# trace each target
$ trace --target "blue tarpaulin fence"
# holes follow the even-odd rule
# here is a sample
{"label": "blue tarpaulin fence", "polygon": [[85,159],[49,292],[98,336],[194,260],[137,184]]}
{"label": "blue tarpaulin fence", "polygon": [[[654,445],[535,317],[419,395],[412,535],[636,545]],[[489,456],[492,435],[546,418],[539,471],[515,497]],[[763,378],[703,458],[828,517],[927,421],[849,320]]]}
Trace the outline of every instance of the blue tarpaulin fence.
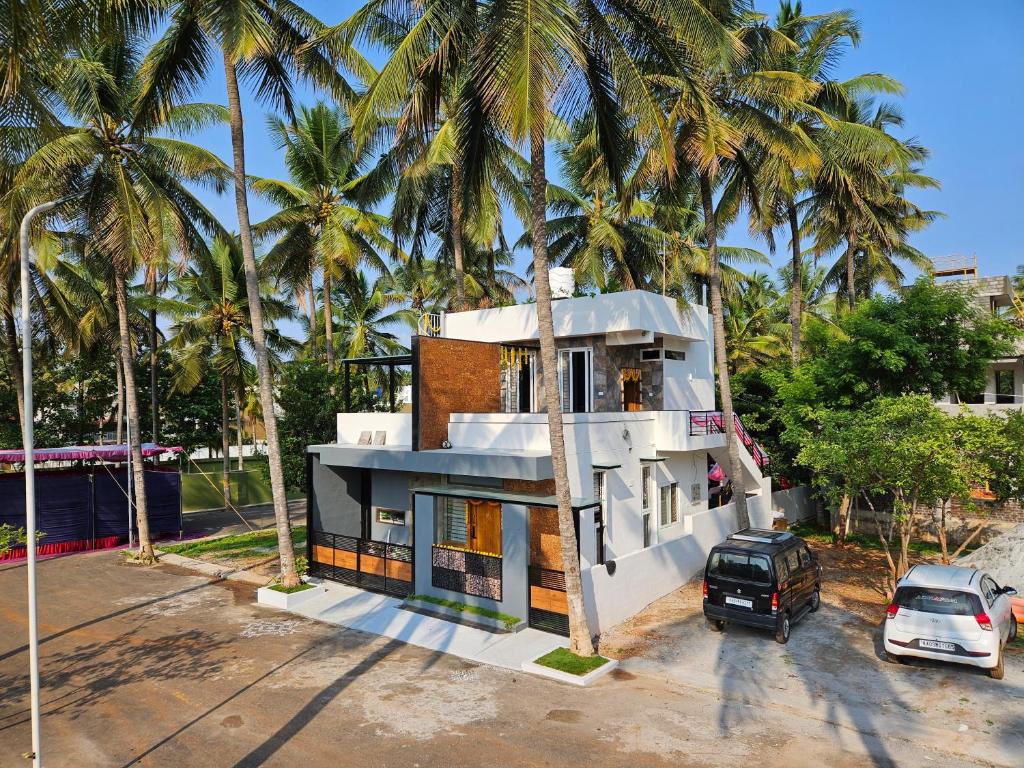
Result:
{"label": "blue tarpaulin fence", "polygon": [[[45,534],[36,550],[41,556],[117,546],[128,539],[127,468],[101,465],[82,469],[36,470],[36,496],[37,528]],[[181,506],[181,482],[179,472],[147,469],[144,473],[150,534],[154,537],[170,534],[179,535],[182,529]],[[0,473],[0,524],[6,523],[17,528],[25,527],[24,473]],[[1,559],[15,559],[26,556],[24,547],[14,549]],[[137,527],[133,525],[133,531],[137,536]]]}

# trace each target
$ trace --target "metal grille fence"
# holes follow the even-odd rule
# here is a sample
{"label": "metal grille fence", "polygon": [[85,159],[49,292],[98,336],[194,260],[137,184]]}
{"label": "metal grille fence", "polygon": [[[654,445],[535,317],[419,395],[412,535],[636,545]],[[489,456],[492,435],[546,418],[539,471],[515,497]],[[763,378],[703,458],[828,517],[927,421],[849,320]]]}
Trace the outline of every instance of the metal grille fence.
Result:
{"label": "metal grille fence", "polygon": [[309,549],[309,571],[312,575],[370,590],[401,597],[405,597],[413,592],[413,547],[312,530],[310,538]]}
{"label": "metal grille fence", "polygon": [[537,592],[546,590],[563,595],[567,591],[564,572],[530,565],[529,569],[530,603],[528,617],[529,626],[564,636],[569,636],[569,622],[564,599],[541,601],[540,596]]}

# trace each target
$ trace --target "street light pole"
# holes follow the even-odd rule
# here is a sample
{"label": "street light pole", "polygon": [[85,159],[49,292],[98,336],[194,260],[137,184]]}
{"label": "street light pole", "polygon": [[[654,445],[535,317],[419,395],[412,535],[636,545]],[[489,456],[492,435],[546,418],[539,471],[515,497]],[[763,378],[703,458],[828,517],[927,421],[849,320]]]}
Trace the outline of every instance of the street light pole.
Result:
{"label": "street light pole", "polygon": [[34,467],[32,332],[30,312],[30,228],[32,220],[38,215],[54,209],[64,201],[58,200],[44,203],[34,207],[23,218],[20,229],[20,265],[21,299],[22,351],[24,399],[23,437],[25,456],[25,470],[26,548],[27,559],[30,683],[32,762],[33,768],[42,768],[40,710],[36,575],[36,521]]}

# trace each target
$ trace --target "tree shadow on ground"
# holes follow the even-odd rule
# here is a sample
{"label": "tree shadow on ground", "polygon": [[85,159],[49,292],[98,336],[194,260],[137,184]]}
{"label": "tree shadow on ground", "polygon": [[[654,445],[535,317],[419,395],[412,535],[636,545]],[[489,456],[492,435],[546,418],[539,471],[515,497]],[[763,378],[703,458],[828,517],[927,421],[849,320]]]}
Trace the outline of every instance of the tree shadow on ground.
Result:
{"label": "tree shadow on ground", "polygon": [[[44,718],[62,714],[74,720],[118,687],[139,681],[158,682],[180,680],[202,680],[221,672],[221,662],[216,660],[217,652],[228,646],[230,641],[226,639],[217,639],[199,630],[190,630],[149,638],[140,636],[141,627],[135,627],[112,640],[79,645],[70,651],[49,654],[45,660],[45,674],[41,678],[42,714]],[[13,675],[0,675],[0,690],[4,691],[6,699],[28,698],[29,678],[27,674]],[[28,707],[0,716],[0,732],[29,721]]]}

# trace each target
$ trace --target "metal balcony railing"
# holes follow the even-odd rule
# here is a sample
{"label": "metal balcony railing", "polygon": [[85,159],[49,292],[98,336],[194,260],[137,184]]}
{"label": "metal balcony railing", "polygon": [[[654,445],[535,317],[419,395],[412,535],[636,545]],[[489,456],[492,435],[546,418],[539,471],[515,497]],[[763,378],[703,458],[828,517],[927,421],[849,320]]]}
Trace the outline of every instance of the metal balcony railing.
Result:
{"label": "metal balcony railing", "polygon": [[[723,433],[724,418],[721,411],[691,411],[689,417],[689,435],[698,436]],[[738,415],[733,414],[734,428],[738,437],[754,459],[758,467],[763,471],[769,467],[769,457],[757,441],[751,436],[742,423]]]}

